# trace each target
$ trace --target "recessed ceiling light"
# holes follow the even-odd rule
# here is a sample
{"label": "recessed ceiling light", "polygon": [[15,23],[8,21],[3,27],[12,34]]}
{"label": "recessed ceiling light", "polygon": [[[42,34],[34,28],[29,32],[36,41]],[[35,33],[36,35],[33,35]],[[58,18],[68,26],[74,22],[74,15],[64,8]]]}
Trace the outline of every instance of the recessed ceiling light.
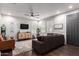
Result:
{"label": "recessed ceiling light", "polygon": [[59,14],[60,12],[61,11],[57,11],[56,14]]}
{"label": "recessed ceiling light", "polygon": [[8,15],[11,15],[11,13],[8,13]]}
{"label": "recessed ceiling light", "polygon": [[71,5],[67,8],[72,9],[73,7]]}

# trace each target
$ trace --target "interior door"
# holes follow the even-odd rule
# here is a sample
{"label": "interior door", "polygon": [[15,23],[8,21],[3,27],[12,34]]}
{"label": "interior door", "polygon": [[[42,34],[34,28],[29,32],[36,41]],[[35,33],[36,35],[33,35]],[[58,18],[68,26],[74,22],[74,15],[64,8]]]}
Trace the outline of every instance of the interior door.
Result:
{"label": "interior door", "polygon": [[77,45],[79,46],[79,13],[75,13],[75,14],[68,15],[67,18],[67,23],[66,21],[67,24],[67,28],[66,26],[67,30],[67,42],[68,44]]}

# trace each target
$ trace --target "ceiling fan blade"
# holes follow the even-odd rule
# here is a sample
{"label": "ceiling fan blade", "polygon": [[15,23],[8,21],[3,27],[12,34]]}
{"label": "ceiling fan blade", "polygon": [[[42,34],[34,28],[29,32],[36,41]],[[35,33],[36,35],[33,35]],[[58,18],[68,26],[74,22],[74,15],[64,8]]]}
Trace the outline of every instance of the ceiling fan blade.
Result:
{"label": "ceiling fan blade", "polygon": [[30,16],[30,14],[23,14],[26,16]]}
{"label": "ceiling fan blade", "polygon": [[39,16],[39,14],[34,14],[34,16]]}

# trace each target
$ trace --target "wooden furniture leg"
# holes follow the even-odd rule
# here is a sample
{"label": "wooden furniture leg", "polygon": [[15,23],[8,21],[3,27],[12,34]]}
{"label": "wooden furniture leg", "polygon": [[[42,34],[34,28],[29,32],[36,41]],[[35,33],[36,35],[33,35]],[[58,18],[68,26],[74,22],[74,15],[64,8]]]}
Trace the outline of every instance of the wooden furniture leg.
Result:
{"label": "wooden furniture leg", "polygon": [[5,50],[1,51],[1,56],[12,56],[12,49],[7,49],[9,50]]}

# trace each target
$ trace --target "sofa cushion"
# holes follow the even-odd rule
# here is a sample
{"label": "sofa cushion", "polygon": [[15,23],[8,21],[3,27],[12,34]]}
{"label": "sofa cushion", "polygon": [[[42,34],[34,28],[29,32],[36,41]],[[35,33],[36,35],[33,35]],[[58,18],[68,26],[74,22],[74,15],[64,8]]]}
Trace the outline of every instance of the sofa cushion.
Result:
{"label": "sofa cushion", "polygon": [[55,37],[62,36],[62,34],[52,33],[47,33],[47,36],[51,36]]}
{"label": "sofa cushion", "polygon": [[47,36],[54,35],[54,33],[47,33]]}
{"label": "sofa cushion", "polygon": [[51,37],[49,36],[40,36],[36,38],[40,41],[46,41]]}

